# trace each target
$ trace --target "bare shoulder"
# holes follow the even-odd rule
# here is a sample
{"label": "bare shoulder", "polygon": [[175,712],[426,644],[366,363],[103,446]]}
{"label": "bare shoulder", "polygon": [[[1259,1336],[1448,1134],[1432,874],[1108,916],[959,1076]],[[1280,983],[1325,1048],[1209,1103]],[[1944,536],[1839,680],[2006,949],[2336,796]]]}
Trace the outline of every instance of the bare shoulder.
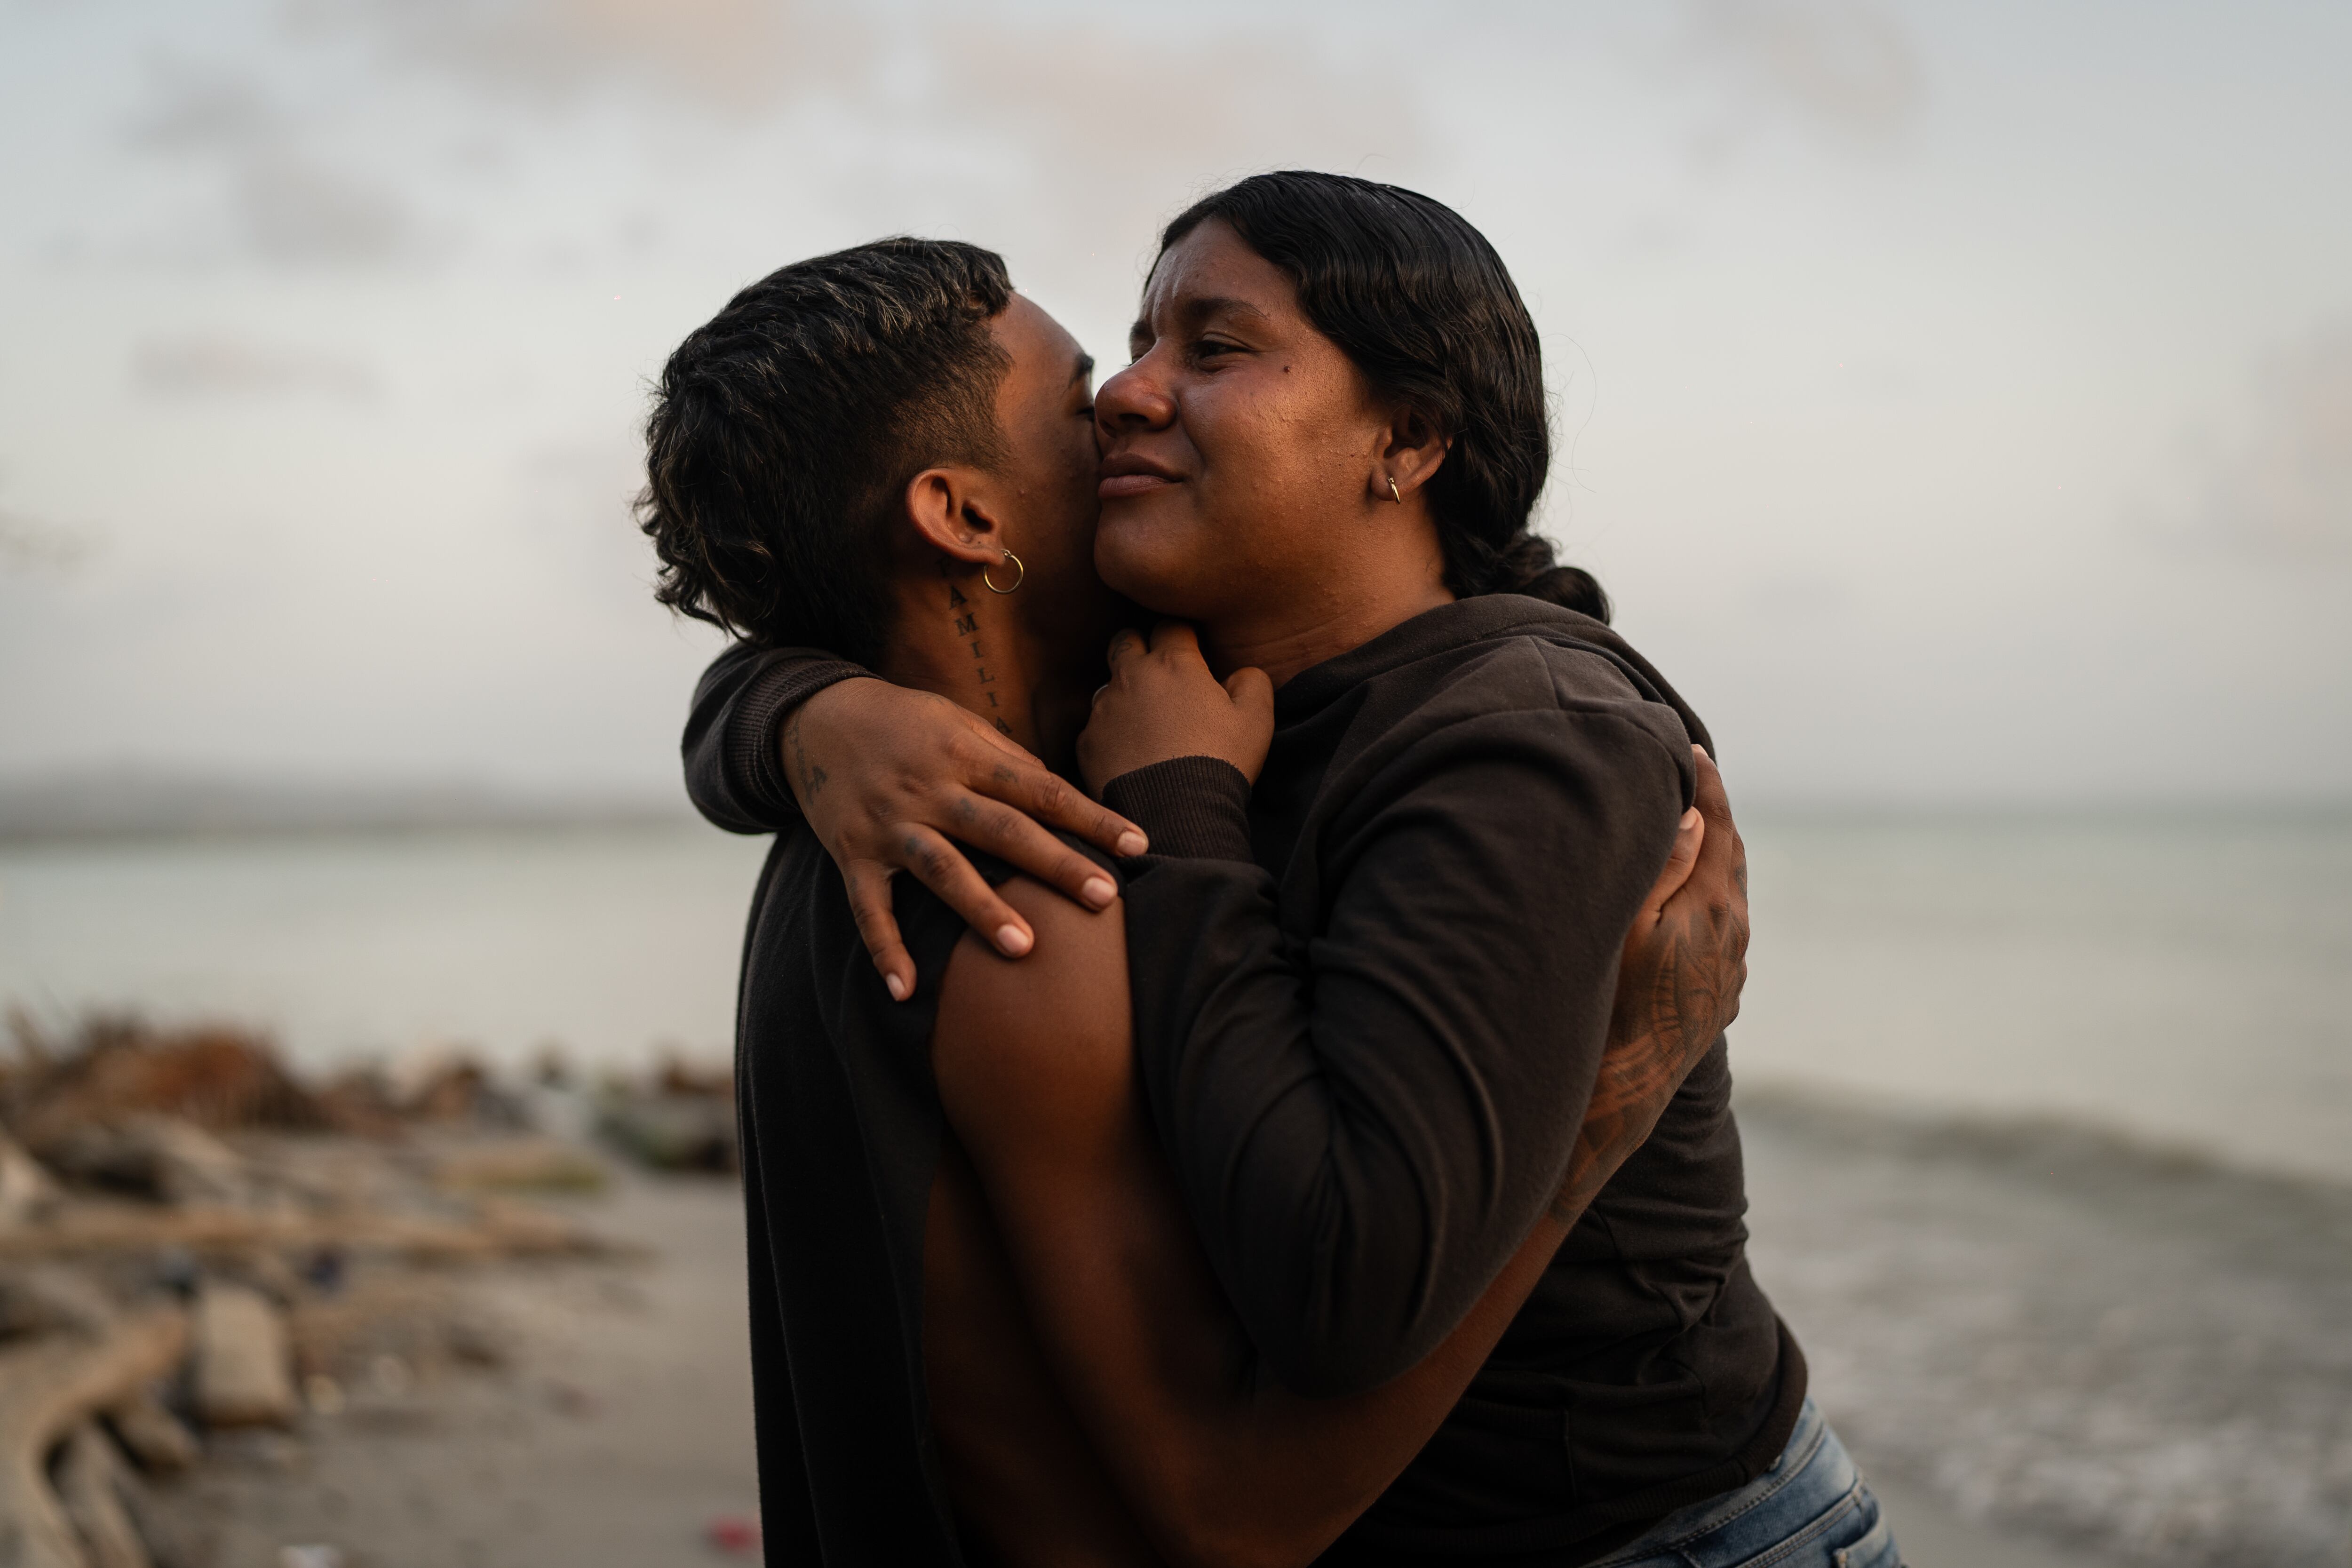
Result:
{"label": "bare shoulder", "polygon": [[967,931],[946,966],[933,1038],[933,1062],[944,1109],[966,1140],[982,1142],[1014,1121],[1032,1131],[1065,1116],[1094,1121],[1108,1098],[1123,1106],[1133,1074],[1123,901],[1097,913],[1024,877],[1003,883],[999,893],[1033,926],[1036,946],[1022,960],[1006,960],[975,934]]}

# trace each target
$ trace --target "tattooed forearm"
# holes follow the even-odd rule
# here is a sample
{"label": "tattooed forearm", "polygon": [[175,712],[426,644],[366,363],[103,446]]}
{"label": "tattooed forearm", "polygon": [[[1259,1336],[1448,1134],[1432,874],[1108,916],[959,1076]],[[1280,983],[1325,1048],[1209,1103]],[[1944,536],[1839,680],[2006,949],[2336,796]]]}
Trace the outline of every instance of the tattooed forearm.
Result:
{"label": "tattooed forearm", "polygon": [[1638,949],[1638,967],[1622,972],[1607,1043],[1567,1175],[1553,1200],[1551,1218],[1572,1225],[1609,1180],[1646,1139],[1693,1066],[1717,1042],[1735,1014],[1745,973],[1747,926],[1744,910],[1734,908],[1688,920],[1664,919]]}
{"label": "tattooed forearm", "polygon": [[828,777],[826,771],[814,763],[807,753],[802,736],[803,710],[796,709],[788,721],[785,732],[785,742],[793,759],[793,765],[803,805],[820,794]]}

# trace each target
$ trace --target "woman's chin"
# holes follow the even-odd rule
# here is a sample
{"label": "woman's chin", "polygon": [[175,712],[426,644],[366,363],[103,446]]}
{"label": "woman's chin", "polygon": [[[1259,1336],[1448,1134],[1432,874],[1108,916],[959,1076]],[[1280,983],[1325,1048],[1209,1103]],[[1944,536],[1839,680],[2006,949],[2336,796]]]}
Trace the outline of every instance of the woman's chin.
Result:
{"label": "woman's chin", "polygon": [[1202,575],[1199,552],[1193,548],[1193,531],[1174,520],[1149,516],[1148,509],[1105,505],[1095,540],[1095,566],[1105,584],[1148,610],[1160,615],[1190,616],[1197,612],[1181,607],[1191,597],[1184,589]]}

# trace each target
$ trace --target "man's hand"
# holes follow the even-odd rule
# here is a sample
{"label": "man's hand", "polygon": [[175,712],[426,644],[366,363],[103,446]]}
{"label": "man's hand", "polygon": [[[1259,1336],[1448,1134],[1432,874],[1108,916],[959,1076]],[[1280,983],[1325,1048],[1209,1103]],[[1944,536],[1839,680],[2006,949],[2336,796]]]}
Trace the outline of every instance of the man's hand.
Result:
{"label": "man's hand", "polygon": [[1213,756],[1230,763],[1254,784],[1264,763],[1273,732],[1273,689],[1267,676],[1260,669],[1242,668],[1220,684],[1208,668],[1191,626],[1171,621],[1160,623],[1149,640],[1134,630],[1121,630],[1108,647],[1111,680],[1096,694],[1091,720],[1076,742],[1079,765],[1089,789],[1098,794],[1108,781],[1151,763],[1189,756]]}
{"label": "man's hand", "polygon": [[1097,865],[1054,837],[1046,827],[1062,828],[1115,855],[1132,857],[1149,848],[1145,834],[1060,778],[1023,748],[949,700],[870,678],[841,681],[812,696],[794,711],[782,734],[782,763],[806,819],[842,871],[858,930],[892,996],[902,1001],[913,994],[917,974],[892,913],[888,879],[900,869],[914,875],[1008,958],[1019,958],[1034,945],[1032,928],[974,869],[950,837],[1001,857],[1035,879],[1097,910],[1111,903],[1117,888]]}
{"label": "man's hand", "polygon": [[1554,1204],[1553,1216],[1570,1224],[1648,1135],[1683,1080],[1735,1018],[1744,984],[1749,928],[1744,847],[1731,816],[1719,772],[1703,748],[1693,746],[1698,774],[1696,807],[1686,812],[1665,868],[1637,913],[1623,947],[1608,1044],[1568,1176]]}

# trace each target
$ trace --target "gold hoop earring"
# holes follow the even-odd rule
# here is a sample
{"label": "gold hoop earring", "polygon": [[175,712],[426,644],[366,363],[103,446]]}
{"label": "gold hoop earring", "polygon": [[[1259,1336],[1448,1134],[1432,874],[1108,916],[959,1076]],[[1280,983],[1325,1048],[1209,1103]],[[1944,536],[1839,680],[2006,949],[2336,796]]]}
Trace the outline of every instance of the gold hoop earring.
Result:
{"label": "gold hoop earring", "polygon": [[1392,500],[1398,504],[1402,504],[1402,497],[1393,477],[1390,477],[1387,481],[1391,492]]}
{"label": "gold hoop earring", "polygon": [[1020,571],[1013,585],[1001,587],[994,584],[985,569],[982,575],[983,584],[990,591],[1001,595],[1009,595],[1018,589],[1025,579],[1025,566],[1017,555],[1005,549],[1002,553],[1004,560],[1008,560]]}

